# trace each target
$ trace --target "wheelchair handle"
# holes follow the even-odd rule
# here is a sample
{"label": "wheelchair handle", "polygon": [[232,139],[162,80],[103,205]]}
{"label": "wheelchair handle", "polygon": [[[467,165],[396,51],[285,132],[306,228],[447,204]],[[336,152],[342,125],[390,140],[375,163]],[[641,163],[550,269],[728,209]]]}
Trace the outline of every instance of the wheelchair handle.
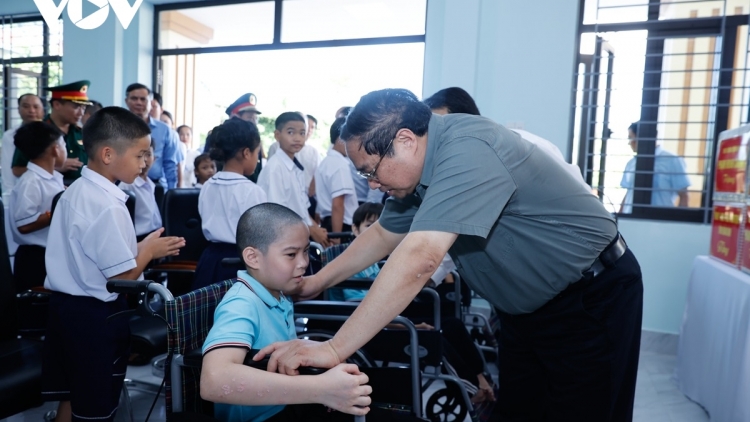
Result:
{"label": "wheelchair handle", "polygon": [[134,310],[128,310],[111,315],[110,318],[120,315],[125,315],[134,313],[139,315],[148,316],[159,316],[158,312],[152,308],[147,293],[150,292],[161,296],[164,302],[170,301],[174,301],[174,297],[170,291],[161,284],[148,280],[115,280],[107,281],[107,290],[112,293],[119,293],[134,294],[138,296],[138,307]]}
{"label": "wheelchair handle", "polygon": [[160,295],[164,301],[173,301],[174,297],[170,291],[167,288],[160,284],[149,280],[122,280],[114,279],[107,282],[107,290],[112,293],[140,294],[143,293],[150,292]]}

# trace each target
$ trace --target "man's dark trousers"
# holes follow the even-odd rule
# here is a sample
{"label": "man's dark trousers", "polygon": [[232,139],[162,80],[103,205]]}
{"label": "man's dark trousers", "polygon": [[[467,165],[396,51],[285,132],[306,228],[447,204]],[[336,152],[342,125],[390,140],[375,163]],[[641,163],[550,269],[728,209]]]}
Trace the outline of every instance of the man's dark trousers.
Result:
{"label": "man's dark trousers", "polygon": [[642,275],[637,261],[631,251],[627,250],[614,266],[593,277],[587,276],[572,285],[533,313],[516,316],[500,313],[499,388],[497,410],[501,421],[632,421],[632,415],[639,355],[643,299]]}

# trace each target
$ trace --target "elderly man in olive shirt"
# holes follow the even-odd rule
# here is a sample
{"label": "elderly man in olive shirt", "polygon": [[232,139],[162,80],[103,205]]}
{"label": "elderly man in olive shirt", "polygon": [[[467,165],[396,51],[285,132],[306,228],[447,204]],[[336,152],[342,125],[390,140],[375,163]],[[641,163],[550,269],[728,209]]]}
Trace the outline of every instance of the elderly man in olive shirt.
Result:
{"label": "elderly man in olive shirt", "polygon": [[339,258],[305,281],[301,295],[310,296],[345,279],[391,254],[365,299],[332,340],[323,343],[296,341],[271,344],[255,357],[272,352],[269,369],[294,375],[299,366],[332,367],[354,353],[410,303],[449,251],[466,282],[500,311],[501,327],[498,407],[501,420],[564,420],[618,421],[631,420],[640,340],[643,286],[639,265],[619,235],[614,220],[594,196],[555,159],[515,133],[487,119],[468,115],[435,115],[408,90],[387,89],[365,95],[349,115],[342,131],[350,160],[372,186],[392,195],[379,221],[364,232]]}

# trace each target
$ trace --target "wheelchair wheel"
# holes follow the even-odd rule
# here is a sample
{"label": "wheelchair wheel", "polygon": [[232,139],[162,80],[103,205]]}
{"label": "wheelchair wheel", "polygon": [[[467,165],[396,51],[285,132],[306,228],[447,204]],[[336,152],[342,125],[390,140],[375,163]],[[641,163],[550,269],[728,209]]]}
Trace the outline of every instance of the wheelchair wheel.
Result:
{"label": "wheelchair wheel", "polygon": [[445,422],[464,421],[467,415],[468,410],[460,395],[455,394],[455,392],[447,388],[438,390],[428,399],[426,407],[426,415],[429,420],[435,422]]}

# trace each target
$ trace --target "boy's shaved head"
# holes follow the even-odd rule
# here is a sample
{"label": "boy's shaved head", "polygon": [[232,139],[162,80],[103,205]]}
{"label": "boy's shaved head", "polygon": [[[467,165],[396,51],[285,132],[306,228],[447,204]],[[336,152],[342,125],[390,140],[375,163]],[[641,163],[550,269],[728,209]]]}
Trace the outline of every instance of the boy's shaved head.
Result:
{"label": "boy's shaved head", "polygon": [[306,224],[298,214],[286,207],[275,203],[263,203],[252,207],[245,211],[240,218],[238,223],[236,235],[236,242],[240,256],[247,247],[252,247],[259,250],[263,253],[267,253],[269,246],[277,240],[284,229],[297,224],[307,227]]}

